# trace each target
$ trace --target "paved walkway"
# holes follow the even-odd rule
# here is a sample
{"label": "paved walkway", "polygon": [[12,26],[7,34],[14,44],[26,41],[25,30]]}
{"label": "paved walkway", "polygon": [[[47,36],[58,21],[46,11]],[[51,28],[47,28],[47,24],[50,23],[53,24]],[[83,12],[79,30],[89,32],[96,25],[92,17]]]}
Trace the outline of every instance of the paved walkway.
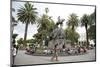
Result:
{"label": "paved walkway", "polygon": [[83,61],[94,61],[95,59],[95,50],[94,49],[92,50],[87,51],[90,53],[88,53],[83,55],[73,56],[59,56],[59,61],[50,61],[51,57],[49,56],[33,56],[25,54],[25,51],[20,50],[17,55],[15,59],[15,65],[23,65],[34,64],[38,64],[51,63],[55,63],[66,62],[70,62]]}

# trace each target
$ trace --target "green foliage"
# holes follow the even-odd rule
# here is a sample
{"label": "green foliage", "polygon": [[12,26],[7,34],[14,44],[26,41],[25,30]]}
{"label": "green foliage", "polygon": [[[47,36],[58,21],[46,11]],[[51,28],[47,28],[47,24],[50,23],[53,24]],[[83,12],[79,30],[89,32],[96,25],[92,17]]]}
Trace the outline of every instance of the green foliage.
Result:
{"label": "green foliage", "polygon": [[23,44],[23,38],[19,38],[21,39],[17,40],[17,43],[20,44],[18,45]]}
{"label": "green foliage", "polygon": [[19,9],[18,10],[17,16],[19,21],[24,22],[22,23],[27,23],[27,22],[32,24],[35,23],[35,22],[37,15],[36,9],[38,8],[33,8],[35,7],[28,2],[27,1],[24,5],[24,7],[22,7]]}
{"label": "green foliage", "polygon": [[72,13],[69,17],[68,21],[68,25],[73,31],[75,28],[76,26],[77,28],[78,24],[78,16],[76,14]]}
{"label": "green foliage", "polygon": [[38,44],[42,45],[44,39],[45,41],[48,35],[49,36],[51,31],[54,29],[55,24],[52,18],[47,15],[47,14],[49,10],[50,9],[46,8],[45,9],[46,14],[43,14],[38,20],[38,33],[37,33],[32,37],[36,40],[34,41],[37,41]]}
{"label": "green foliage", "polygon": [[95,11],[90,15],[90,19],[91,25],[95,25],[96,23],[96,8]]}
{"label": "green foliage", "polygon": [[27,43],[32,43],[32,44],[36,43],[36,40],[34,39],[29,39],[28,38]]}
{"label": "green foliage", "polygon": [[65,28],[66,40],[70,40],[72,43],[73,44],[78,42],[78,38],[80,37],[78,33],[77,32],[72,30],[73,29],[68,28],[66,30]]}
{"label": "green foliage", "polygon": [[28,43],[26,42],[27,36],[28,24],[31,24],[29,23],[34,24],[36,20],[37,14],[36,9],[38,8],[34,8],[34,6],[28,2],[26,2],[23,7],[22,7],[19,9],[18,10],[17,16],[19,21],[21,21],[21,22],[26,24],[25,29],[24,40],[24,44]]}
{"label": "green foliage", "polygon": [[43,14],[43,16],[38,20],[39,26],[37,27],[39,27],[38,31],[44,30],[48,31],[52,31],[52,29],[53,29],[55,24],[53,20],[51,19],[52,18],[47,15]]}
{"label": "green foliage", "polygon": [[89,39],[94,41],[95,44],[96,40],[96,9],[90,16],[91,21],[90,19],[91,23],[91,24],[89,28],[88,29],[88,33]]}
{"label": "green foliage", "polygon": [[81,19],[81,26],[83,26],[87,27],[91,22],[90,23],[90,19],[89,15],[85,14],[84,14]]}
{"label": "green foliage", "polygon": [[97,26],[93,25],[89,27],[91,28],[88,29],[88,35],[91,40],[95,40],[96,38],[96,27]]}
{"label": "green foliage", "polygon": [[78,38],[81,37],[79,35],[75,30],[75,29],[78,25],[79,21],[78,16],[76,14],[72,13],[69,17],[67,24],[68,24],[68,27],[65,31],[67,41],[68,40],[70,40],[72,45],[73,45],[78,42]]}
{"label": "green foliage", "polygon": [[[22,23],[26,24],[25,28],[24,41],[21,37],[17,42],[18,44],[22,44],[24,45],[26,43],[33,43],[33,44],[37,43],[41,45],[42,45],[44,39],[45,40],[48,39],[49,41],[50,36],[49,38],[50,34],[56,26],[55,22],[53,21],[52,17],[48,16],[49,9],[47,8],[45,8],[45,12],[40,18],[39,16],[37,20],[37,13],[39,12],[35,11],[38,9],[33,7],[35,6],[33,5],[29,2],[26,2],[19,10],[18,8],[17,18],[18,16],[18,21],[22,22]],[[95,23],[96,19],[96,10],[90,15],[84,14],[80,20],[81,20],[81,26],[85,26],[86,32],[86,36],[88,41],[88,37],[92,40],[94,40],[95,42],[96,36],[96,27]],[[76,14],[72,13],[68,18],[68,19],[67,23],[68,27],[65,31],[66,35],[66,39],[71,41],[73,45],[74,44],[78,42],[78,38],[80,37],[78,33],[74,30],[76,30],[76,27],[78,27],[79,21],[78,16]],[[35,24],[37,21],[38,25],[38,33],[36,33],[33,37],[33,39],[26,40],[27,38],[28,23],[29,24]],[[62,22],[65,20],[63,19],[61,20],[60,17],[60,15],[58,18],[60,21],[57,22]],[[12,38],[16,38],[17,34],[13,34]],[[12,21],[15,22],[16,22],[15,18],[13,17],[12,16]],[[16,10],[12,8],[12,11],[14,11]],[[61,23],[57,23],[61,25],[63,24]],[[48,35],[48,38],[47,37]]]}
{"label": "green foliage", "polygon": [[17,40],[17,44],[19,48],[19,49],[23,48],[24,44],[23,45],[23,41],[24,43],[23,38],[21,38]]}
{"label": "green foliage", "polygon": [[12,37],[14,39],[19,35],[17,34],[13,34]]}
{"label": "green foliage", "polygon": [[86,38],[87,48],[89,48],[89,41],[88,32],[88,28],[91,24],[91,20],[89,15],[85,14],[84,14],[81,19],[81,26],[84,26],[86,31]]}

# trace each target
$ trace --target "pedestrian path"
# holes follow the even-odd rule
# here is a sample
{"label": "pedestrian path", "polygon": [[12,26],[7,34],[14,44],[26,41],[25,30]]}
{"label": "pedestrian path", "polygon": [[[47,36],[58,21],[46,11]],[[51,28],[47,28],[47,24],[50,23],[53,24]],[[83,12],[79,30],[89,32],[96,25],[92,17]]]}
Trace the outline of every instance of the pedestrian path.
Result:
{"label": "pedestrian path", "polygon": [[34,56],[25,54],[25,51],[20,50],[17,55],[15,59],[15,65],[22,65],[35,64],[39,64],[50,63],[54,63],[67,62],[74,62],[78,61],[76,62],[83,61],[94,61],[95,59],[95,50],[93,49],[94,50],[89,50],[89,53],[83,55],[73,56],[61,56],[57,57],[59,58],[59,61],[53,61],[49,60],[52,58],[50,56],[46,57],[48,56]]}

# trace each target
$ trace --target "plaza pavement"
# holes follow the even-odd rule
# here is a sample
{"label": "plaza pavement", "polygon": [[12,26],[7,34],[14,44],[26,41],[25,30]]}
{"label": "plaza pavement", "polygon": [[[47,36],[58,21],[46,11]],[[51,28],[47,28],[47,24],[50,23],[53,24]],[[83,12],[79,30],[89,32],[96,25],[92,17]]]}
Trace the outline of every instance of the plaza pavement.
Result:
{"label": "plaza pavement", "polygon": [[24,65],[35,64],[39,64],[50,63],[54,63],[67,62],[74,62],[78,61],[76,62],[81,61],[95,61],[95,49],[91,49],[93,50],[89,50],[87,54],[82,55],[70,56],[59,56],[59,61],[53,61],[49,60],[52,58],[49,56],[34,56],[25,54],[25,51],[23,50],[19,50],[17,56],[16,56],[14,65]]}

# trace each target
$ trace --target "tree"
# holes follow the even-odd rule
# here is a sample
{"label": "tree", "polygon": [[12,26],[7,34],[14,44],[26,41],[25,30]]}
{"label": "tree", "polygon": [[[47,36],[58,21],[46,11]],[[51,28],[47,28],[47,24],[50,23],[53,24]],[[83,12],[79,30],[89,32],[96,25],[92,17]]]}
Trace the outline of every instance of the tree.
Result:
{"label": "tree", "polygon": [[66,40],[67,40],[71,41],[71,45],[74,46],[76,42],[77,44],[78,41],[79,36],[80,37],[78,33],[75,31],[74,31],[70,28],[66,28],[65,30]]}
{"label": "tree", "polygon": [[96,8],[94,11],[90,16],[90,21],[91,23],[89,28],[88,29],[88,33],[89,39],[94,41],[95,44],[96,42]]}
{"label": "tree", "polygon": [[90,20],[89,15],[84,14],[81,19],[81,26],[85,26],[86,33],[86,37],[87,47],[88,49],[89,45],[88,34],[88,27],[90,23]]}
{"label": "tree", "polygon": [[16,37],[19,35],[17,34],[12,34],[12,44],[14,45],[16,42]]}
{"label": "tree", "polygon": [[13,34],[12,37],[14,39],[19,35],[17,34]]}
{"label": "tree", "polygon": [[69,17],[68,22],[69,23],[67,23],[69,27],[73,30],[75,30],[75,27],[79,26],[78,25],[78,16],[76,14],[72,13]]}
{"label": "tree", "polygon": [[94,41],[95,44],[96,42],[96,25],[91,25],[88,30],[88,33],[89,39]]}
{"label": "tree", "polygon": [[17,40],[18,45],[19,44],[23,44],[23,38],[19,38],[21,39]]}
{"label": "tree", "polygon": [[90,16],[90,20],[91,24],[89,25],[96,25],[96,8],[94,11]]}
{"label": "tree", "polygon": [[36,44],[40,44],[41,47],[42,38],[41,40],[41,33],[39,32],[33,35],[35,45]]}
{"label": "tree", "polygon": [[17,40],[18,45],[20,48],[24,48],[22,47],[23,45],[23,38],[19,38],[21,39]]}
{"label": "tree", "polygon": [[37,40],[38,44],[40,44],[41,47],[43,43],[44,42],[42,41],[47,39],[47,36],[49,36],[51,31],[53,30],[55,24],[52,18],[48,16],[49,9],[47,8],[45,8],[45,14],[42,15],[38,20],[38,33],[36,33],[33,37]]}
{"label": "tree", "polygon": [[72,13],[69,17],[68,21],[67,25],[68,23],[68,29],[65,30],[65,32],[67,36],[68,39],[72,41],[71,42],[72,45],[78,41],[79,35],[75,30],[75,29],[78,25],[78,20],[79,22],[78,17],[76,14]]}
{"label": "tree", "polygon": [[[52,30],[55,24],[52,18],[53,17],[48,16],[49,9],[47,8],[45,8],[45,14],[42,15],[41,18],[38,19],[38,23],[39,23],[38,27],[39,27],[38,31],[44,30],[49,31],[53,31]],[[48,32],[48,33],[49,33],[50,32]]]}
{"label": "tree", "polygon": [[[11,16],[11,21],[12,19],[11,25],[12,29],[11,34],[13,34],[14,27],[17,25],[17,22],[13,16]],[[12,8],[12,12],[15,12],[15,10],[16,9]]]}
{"label": "tree", "polygon": [[18,20],[22,22],[23,24],[24,22],[26,26],[25,27],[24,40],[25,43],[24,44],[26,45],[27,34],[28,26],[30,23],[33,24],[34,24],[36,20],[37,14],[36,9],[38,8],[34,8],[34,6],[28,2],[27,1],[24,5],[24,7],[22,7],[19,9],[18,10],[17,17],[18,15]]}

